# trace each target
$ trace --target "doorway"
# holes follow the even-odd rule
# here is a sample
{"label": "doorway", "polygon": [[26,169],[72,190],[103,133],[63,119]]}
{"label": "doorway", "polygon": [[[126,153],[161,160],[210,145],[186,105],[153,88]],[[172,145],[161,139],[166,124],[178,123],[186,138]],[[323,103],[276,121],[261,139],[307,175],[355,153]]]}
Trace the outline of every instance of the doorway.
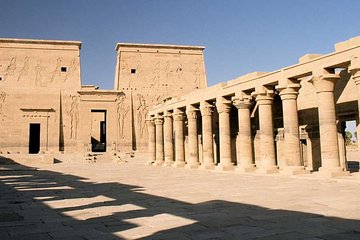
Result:
{"label": "doorway", "polygon": [[29,128],[29,154],[35,154],[39,153],[40,149],[40,123],[30,123]]}
{"label": "doorway", "polygon": [[92,121],[91,132],[91,139],[92,151],[95,152],[106,152],[106,110],[91,110]]}

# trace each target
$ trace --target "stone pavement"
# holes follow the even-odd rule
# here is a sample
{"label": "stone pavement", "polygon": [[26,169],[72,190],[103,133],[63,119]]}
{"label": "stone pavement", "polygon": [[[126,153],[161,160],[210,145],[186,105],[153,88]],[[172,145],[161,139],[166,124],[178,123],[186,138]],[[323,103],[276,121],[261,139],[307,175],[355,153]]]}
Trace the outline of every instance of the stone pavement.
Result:
{"label": "stone pavement", "polygon": [[320,179],[316,174],[303,176],[290,177],[278,175],[244,174],[149,166],[144,165],[145,160],[133,159],[129,162],[120,164],[110,163],[60,163],[52,165],[39,165],[35,168],[18,164],[0,165],[0,240],[15,239],[191,239],[328,239],[360,239],[360,178],[358,172],[353,176],[340,179]]}

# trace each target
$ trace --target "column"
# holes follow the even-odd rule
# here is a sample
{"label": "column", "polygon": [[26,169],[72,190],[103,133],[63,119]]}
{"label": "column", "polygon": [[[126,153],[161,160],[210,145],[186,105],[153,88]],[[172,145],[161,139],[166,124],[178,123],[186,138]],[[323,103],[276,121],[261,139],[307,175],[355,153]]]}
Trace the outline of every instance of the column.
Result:
{"label": "column", "polygon": [[277,86],[278,91],[279,90],[283,108],[284,139],[285,149],[284,147],[285,161],[286,165],[283,171],[284,173],[293,175],[298,174],[310,173],[310,171],[306,171],[304,166],[302,166],[301,162],[300,143],[299,128],[298,115],[297,102],[298,90],[300,89],[301,85],[297,83],[291,83],[286,86]]}
{"label": "column", "polygon": [[198,117],[198,112],[199,110],[192,106],[188,106],[186,111],[188,123],[188,140],[189,158],[186,165],[187,168],[197,168],[199,165],[198,141],[197,121]]}
{"label": "column", "polygon": [[358,106],[358,113],[356,121],[357,127],[357,135],[358,153],[358,157],[360,160],[360,140],[359,142],[360,136],[360,63],[359,59],[357,63],[354,63],[354,59],[351,63],[351,65],[348,69],[352,75],[352,79],[353,79],[357,87]]}
{"label": "column", "polygon": [[337,74],[323,74],[325,75],[315,76],[308,81],[314,85],[316,91],[318,102],[319,127],[320,133],[321,157],[321,165],[319,172],[323,174],[331,177],[335,177],[340,175],[344,175],[345,172],[343,170],[340,166],[339,152],[337,130],[335,105],[334,94],[335,82],[341,77]]}
{"label": "column", "polygon": [[174,162],[174,150],[173,131],[173,120],[171,115],[168,111],[164,113],[164,149],[165,159],[164,166],[172,166]]}
{"label": "column", "polygon": [[202,102],[204,103],[201,103],[200,108],[202,119],[202,129],[203,151],[203,163],[200,168],[208,170],[210,169],[214,169],[215,164],[214,163],[214,158],[213,137],[212,115],[214,106],[206,102]]}
{"label": "column", "polygon": [[184,167],[185,165],[185,159],[184,138],[184,114],[181,110],[177,109],[176,109],[173,114],[174,125],[175,139],[175,161],[173,166],[176,167]]}
{"label": "column", "polygon": [[275,147],[274,139],[273,120],[272,108],[274,92],[273,90],[264,87],[251,94],[256,98],[256,101],[258,106],[259,116],[259,127],[260,137],[259,141],[260,147],[260,166],[258,166],[258,172],[269,174],[278,172],[278,167],[276,166]]}
{"label": "column", "polygon": [[217,100],[216,107],[217,105],[217,110],[219,114],[219,133],[220,155],[220,162],[217,167],[217,169],[226,171],[233,170],[234,168],[231,157],[231,146],[230,123],[230,114],[231,110],[232,102],[228,100],[220,99],[222,100]]}
{"label": "column", "polygon": [[159,166],[164,164],[164,148],[163,129],[163,122],[164,124],[163,117],[161,116],[157,116],[155,119],[156,140],[156,158],[155,165]]}
{"label": "column", "polygon": [[246,96],[237,97],[233,98],[233,102],[234,106],[238,109],[238,123],[239,129],[236,141],[237,157],[237,166],[236,170],[240,172],[250,172],[255,171],[255,166],[254,161],[252,141],[251,130],[250,108],[251,106],[251,96],[244,95]]}
{"label": "column", "polygon": [[155,151],[156,153],[155,135],[155,128],[154,119],[150,117],[146,119],[146,122],[148,130],[148,159],[147,164],[150,165],[154,163],[156,158]]}

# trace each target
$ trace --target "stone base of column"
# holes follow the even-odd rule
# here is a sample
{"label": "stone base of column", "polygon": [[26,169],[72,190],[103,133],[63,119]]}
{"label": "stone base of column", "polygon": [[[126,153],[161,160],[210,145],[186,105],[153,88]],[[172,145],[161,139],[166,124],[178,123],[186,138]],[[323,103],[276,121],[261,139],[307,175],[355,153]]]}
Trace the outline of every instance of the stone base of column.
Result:
{"label": "stone base of column", "polygon": [[185,162],[175,161],[173,165],[171,166],[173,167],[180,168],[185,167],[186,163]]}
{"label": "stone base of column", "polygon": [[173,166],[174,162],[175,161],[166,161],[162,164],[164,165],[162,166],[169,167]]}
{"label": "stone base of column", "polygon": [[247,173],[254,172],[256,169],[255,164],[247,166],[237,166],[235,170],[236,172],[241,173]]}
{"label": "stone base of column", "polygon": [[162,166],[164,163],[164,161],[155,161],[153,165],[158,166]]}
{"label": "stone base of column", "polygon": [[200,165],[200,164],[196,162],[197,163],[187,163],[185,166],[185,168],[193,169],[197,169]]}
{"label": "stone base of column", "polygon": [[200,165],[199,169],[204,170],[214,170],[215,168],[215,164],[211,164],[207,163],[209,164],[204,164]]}
{"label": "stone base of column", "polygon": [[270,174],[280,173],[279,172],[279,170],[277,166],[267,166],[265,167],[261,167],[256,170],[257,173]]}
{"label": "stone base of column", "polygon": [[331,178],[333,178],[345,176],[349,176],[350,174],[350,172],[348,171],[344,171],[343,168],[339,167],[333,168],[328,168],[320,167],[318,172],[320,176]]}
{"label": "stone base of column", "polygon": [[310,170],[304,170],[306,169],[302,166],[287,166],[285,167],[283,168],[285,169],[280,170],[280,173],[286,175],[295,175],[306,174],[310,174]]}
{"label": "stone base of column", "polygon": [[227,165],[220,163],[215,167],[216,170],[225,171],[233,171],[235,169],[234,165],[230,164],[232,165],[226,164]]}

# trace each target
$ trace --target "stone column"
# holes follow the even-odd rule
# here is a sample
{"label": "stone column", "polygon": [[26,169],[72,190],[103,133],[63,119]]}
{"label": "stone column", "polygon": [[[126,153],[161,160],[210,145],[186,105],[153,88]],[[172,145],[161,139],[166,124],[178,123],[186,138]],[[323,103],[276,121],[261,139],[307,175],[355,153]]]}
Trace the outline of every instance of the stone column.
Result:
{"label": "stone column", "polygon": [[315,88],[318,100],[319,129],[320,131],[321,159],[321,166],[318,171],[323,174],[331,177],[335,177],[340,175],[344,175],[345,172],[343,170],[340,166],[339,152],[337,130],[335,105],[334,94],[335,82],[341,77],[337,74],[323,74],[325,75],[315,76],[308,81],[313,84]]}
{"label": "stone column", "polygon": [[201,166],[202,169],[214,169],[215,164],[214,163],[214,159],[213,138],[212,119],[212,115],[214,106],[206,102],[202,102],[200,106],[201,113],[202,117],[202,129],[203,151],[203,163]]}
{"label": "stone column", "polygon": [[165,159],[164,166],[172,166],[174,162],[174,148],[173,129],[173,120],[171,115],[169,112],[165,112],[164,115],[164,149]]}
{"label": "stone column", "polygon": [[197,121],[198,117],[198,109],[197,109],[192,106],[188,106],[186,111],[188,123],[188,140],[189,158],[186,165],[187,168],[197,168],[199,165],[198,141]]}
{"label": "stone column", "polygon": [[159,116],[155,118],[155,122],[156,138],[156,158],[155,165],[159,166],[164,164],[164,148],[163,129],[163,122],[164,124],[163,117],[162,117]]}
{"label": "stone column", "polygon": [[155,135],[155,128],[154,119],[150,117],[146,119],[146,122],[148,130],[148,159],[147,164],[150,165],[154,163],[156,158],[155,151],[156,153]]}
{"label": "stone column", "polygon": [[237,97],[233,98],[233,102],[234,106],[238,109],[238,122],[239,128],[238,135],[236,140],[237,156],[237,171],[244,172],[250,172],[255,171],[255,166],[254,161],[252,141],[251,132],[251,123],[250,114],[251,100],[251,96],[245,96]]}
{"label": "stone column", "polygon": [[226,171],[233,170],[234,168],[231,157],[231,146],[230,123],[230,114],[231,110],[232,102],[228,100],[217,100],[216,104],[219,115],[219,133],[220,155],[220,162],[217,167],[217,169]]}
{"label": "stone column", "polygon": [[284,139],[285,149],[285,161],[286,165],[283,171],[284,173],[293,175],[298,174],[311,173],[305,170],[305,168],[301,163],[300,145],[299,128],[298,115],[297,102],[298,90],[300,89],[301,85],[297,83],[292,83],[285,86],[277,86],[278,91],[279,90],[283,108]]}
{"label": "stone column", "polygon": [[177,109],[176,109],[173,114],[174,125],[175,139],[175,161],[173,165],[175,167],[184,167],[185,165],[185,159],[184,138],[184,114],[181,110]]}
{"label": "stone column", "polygon": [[358,113],[356,121],[357,127],[357,133],[358,155],[360,159],[360,140],[359,142],[360,136],[360,62],[357,58],[358,62],[354,62],[354,59],[351,63],[351,65],[348,69],[352,75],[352,79],[353,79],[357,87],[358,106]]}
{"label": "stone column", "polygon": [[273,120],[272,106],[273,102],[274,91],[264,87],[251,94],[255,97],[258,106],[259,116],[259,125],[260,139],[259,143],[260,147],[260,166],[258,166],[258,172],[269,174],[278,172],[278,167],[276,166],[275,147],[274,137]]}

